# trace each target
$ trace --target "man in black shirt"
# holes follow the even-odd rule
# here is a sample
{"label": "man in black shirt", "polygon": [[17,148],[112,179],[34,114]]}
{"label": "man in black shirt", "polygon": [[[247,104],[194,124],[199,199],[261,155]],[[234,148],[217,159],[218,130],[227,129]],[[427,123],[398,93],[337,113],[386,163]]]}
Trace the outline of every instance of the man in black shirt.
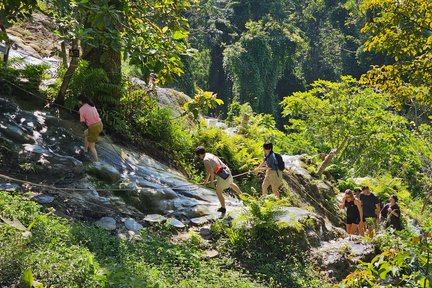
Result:
{"label": "man in black shirt", "polygon": [[360,194],[360,198],[362,206],[363,212],[363,225],[362,230],[367,230],[369,237],[373,237],[375,227],[379,224],[380,212],[380,205],[379,200],[375,194],[371,192],[367,185],[362,185],[362,193]]}

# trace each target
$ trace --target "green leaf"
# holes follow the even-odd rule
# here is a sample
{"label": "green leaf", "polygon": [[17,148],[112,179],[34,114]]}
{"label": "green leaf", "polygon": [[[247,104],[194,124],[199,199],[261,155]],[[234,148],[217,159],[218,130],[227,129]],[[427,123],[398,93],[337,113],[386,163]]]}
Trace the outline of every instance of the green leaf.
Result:
{"label": "green leaf", "polygon": [[188,34],[186,31],[177,31],[173,34],[173,38],[176,40],[178,40],[186,38]]}
{"label": "green leaf", "polygon": [[34,287],[33,286],[33,280],[32,271],[30,268],[24,271],[22,279],[25,284],[30,288]]}

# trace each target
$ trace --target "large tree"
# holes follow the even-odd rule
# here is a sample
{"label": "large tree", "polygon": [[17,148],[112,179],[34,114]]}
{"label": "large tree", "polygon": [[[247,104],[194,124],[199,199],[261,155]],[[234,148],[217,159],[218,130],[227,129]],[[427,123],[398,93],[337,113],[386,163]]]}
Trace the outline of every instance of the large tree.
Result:
{"label": "large tree", "polygon": [[[169,1],[159,0],[155,1],[139,0],[132,1],[120,0],[83,0],[69,2],[66,10],[71,12],[59,19],[67,29],[63,39],[75,46],[81,45],[81,58],[89,60],[92,67],[102,67],[114,83],[121,78],[121,57],[140,68],[145,75],[154,72],[158,73],[159,81],[163,82],[166,79],[171,79],[173,75],[182,73],[181,55],[189,53],[186,39],[188,35],[187,31],[188,23],[181,13],[189,6],[189,0],[175,1]],[[66,73],[62,87],[67,87],[68,77],[75,72],[77,57],[72,57],[70,67]],[[61,89],[56,100],[57,103],[63,103],[66,89]]]}

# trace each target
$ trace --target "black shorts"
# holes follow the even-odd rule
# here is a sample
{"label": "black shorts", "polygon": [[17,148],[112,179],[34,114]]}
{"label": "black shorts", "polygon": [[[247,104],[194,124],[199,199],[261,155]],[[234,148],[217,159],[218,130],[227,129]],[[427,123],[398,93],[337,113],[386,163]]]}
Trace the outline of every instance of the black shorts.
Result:
{"label": "black shorts", "polygon": [[346,222],[346,224],[359,224],[360,220],[360,217],[347,217]]}

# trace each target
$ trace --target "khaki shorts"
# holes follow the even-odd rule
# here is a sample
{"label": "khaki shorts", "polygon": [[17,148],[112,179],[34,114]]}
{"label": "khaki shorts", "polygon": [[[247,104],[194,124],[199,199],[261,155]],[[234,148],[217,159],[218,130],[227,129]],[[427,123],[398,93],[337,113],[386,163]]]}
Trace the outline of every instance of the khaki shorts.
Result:
{"label": "khaki shorts", "polygon": [[88,127],[87,137],[87,141],[90,143],[96,143],[98,140],[99,136],[103,129],[103,125],[102,122],[99,122]]}
{"label": "khaki shorts", "polygon": [[217,179],[216,185],[216,189],[221,189],[222,191],[227,189],[230,188],[230,187],[233,182],[233,176],[231,175],[226,179],[224,179],[216,175],[216,181]]}
{"label": "khaki shorts", "polygon": [[282,171],[279,171],[267,169],[263,185],[269,185],[275,188],[279,188],[281,186],[282,182]]}

